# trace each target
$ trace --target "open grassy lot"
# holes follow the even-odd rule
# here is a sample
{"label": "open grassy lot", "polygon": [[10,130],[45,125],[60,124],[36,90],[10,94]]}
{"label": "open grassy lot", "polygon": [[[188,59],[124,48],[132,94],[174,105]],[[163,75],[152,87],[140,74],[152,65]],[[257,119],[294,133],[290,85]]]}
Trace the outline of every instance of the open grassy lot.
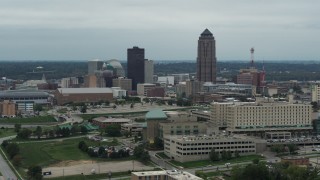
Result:
{"label": "open grassy lot", "polygon": [[[90,160],[94,159],[87,155],[88,154],[81,151],[78,147],[78,143],[81,141],[85,141],[88,146],[99,146],[99,142],[92,141],[85,138],[79,138],[75,139],[69,139],[60,141],[50,142],[33,142],[23,143],[19,144],[20,149],[20,153],[23,158],[22,163],[22,167],[26,168],[33,164],[37,164],[42,166],[46,166],[50,164],[60,162],[58,161],[75,160]],[[106,145],[113,146],[118,144],[111,142],[101,142],[100,145]],[[97,161],[101,159],[96,158]],[[108,160],[110,159],[105,159]]]}
{"label": "open grassy lot", "polygon": [[[109,178],[109,174],[107,173],[100,173],[102,174],[85,175],[77,175],[61,177],[50,178],[50,180],[96,180],[105,179]],[[128,172],[117,172],[111,173],[111,178],[115,178],[116,177],[122,179],[122,178],[119,177],[124,177],[123,179],[132,179],[130,178],[125,178],[125,177],[130,176],[131,176],[131,172],[126,171]]]}
{"label": "open grassy lot", "polygon": [[15,123],[23,124],[34,124],[41,123],[56,122],[55,118],[53,116],[49,115],[45,116],[38,116],[34,117],[20,118],[19,117],[13,118],[1,118],[0,120],[0,124],[3,123],[17,124]]}
{"label": "open grassy lot", "polygon": [[259,155],[250,155],[246,156],[241,156],[238,158],[234,158],[230,160],[221,161],[223,160],[218,161],[204,160],[196,161],[192,161],[183,163],[172,160],[170,162],[175,165],[178,166],[180,166],[186,168],[192,168],[211,165],[213,166],[215,165],[219,165],[227,163],[233,163],[246,162],[251,161],[254,159],[262,159],[264,158]]}
{"label": "open grassy lot", "polygon": [[9,136],[16,135],[16,132],[14,132],[14,129],[0,129],[0,138],[6,137]]}

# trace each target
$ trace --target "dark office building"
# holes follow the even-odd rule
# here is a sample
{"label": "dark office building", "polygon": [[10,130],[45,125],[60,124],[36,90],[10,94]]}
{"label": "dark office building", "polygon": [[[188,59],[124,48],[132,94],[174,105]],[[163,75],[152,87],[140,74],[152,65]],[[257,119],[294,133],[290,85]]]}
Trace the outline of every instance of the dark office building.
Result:
{"label": "dark office building", "polygon": [[144,77],[145,55],[144,50],[145,49],[134,46],[133,48],[128,48],[127,51],[127,77],[130,79],[132,79],[132,88],[133,90],[137,90],[137,84],[140,83],[144,83]]}
{"label": "dark office building", "polygon": [[206,82],[211,82],[216,83],[216,55],[215,40],[212,33],[207,29],[206,28],[200,36],[198,42],[198,46],[197,67],[197,78],[199,81]]}

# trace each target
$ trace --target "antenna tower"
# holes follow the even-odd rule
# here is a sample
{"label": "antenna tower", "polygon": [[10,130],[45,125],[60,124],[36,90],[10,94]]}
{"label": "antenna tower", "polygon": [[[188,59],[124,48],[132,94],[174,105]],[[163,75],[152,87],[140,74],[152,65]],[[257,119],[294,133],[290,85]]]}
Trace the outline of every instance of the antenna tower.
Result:
{"label": "antenna tower", "polygon": [[251,54],[251,62],[250,65],[251,63],[251,68],[254,68],[254,49],[253,46],[250,50]]}

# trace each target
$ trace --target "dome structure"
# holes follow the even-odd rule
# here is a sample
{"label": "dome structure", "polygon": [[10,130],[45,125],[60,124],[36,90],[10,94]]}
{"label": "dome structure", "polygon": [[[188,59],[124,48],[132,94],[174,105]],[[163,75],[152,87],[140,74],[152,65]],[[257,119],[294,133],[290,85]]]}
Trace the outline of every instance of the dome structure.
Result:
{"label": "dome structure", "polygon": [[[114,75],[118,77],[124,77],[125,75],[124,70],[119,60],[113,59],[106,61],[107,65],[107,68],[109,70],[111,70],[111,68],[112,67],[114,72]],[[109,67],[108,66],[111,66],[111,67]]]}

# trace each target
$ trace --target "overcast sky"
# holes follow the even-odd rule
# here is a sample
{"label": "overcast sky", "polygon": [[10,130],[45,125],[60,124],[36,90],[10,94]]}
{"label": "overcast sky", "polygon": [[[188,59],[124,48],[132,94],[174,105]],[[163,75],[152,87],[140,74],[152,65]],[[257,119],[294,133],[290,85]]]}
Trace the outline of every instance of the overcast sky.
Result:
{"label": "overcast sky", "polygon": [[197,55],[197,40],[202,31],[207,27],[216,38],[217,60],[250,60],[250,47],[255,47],[255,57],[257,61],[266,60],[320,60],[320,0],[314,0],[228,0],[102,0],[0,0],[0,60],[86,60],[94,58],[126,60],[127,48],[137,46],[145,48],[146,58],[157,60],[195,60]]}

